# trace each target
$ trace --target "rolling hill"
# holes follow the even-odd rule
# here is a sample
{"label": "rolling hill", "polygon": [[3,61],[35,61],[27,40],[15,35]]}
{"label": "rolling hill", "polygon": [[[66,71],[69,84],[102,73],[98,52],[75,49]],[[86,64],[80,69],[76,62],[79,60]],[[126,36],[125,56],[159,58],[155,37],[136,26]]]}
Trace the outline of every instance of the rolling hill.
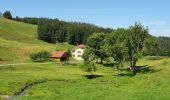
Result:
{"label": "rolling hill", "polygon": [[60,50],[64,51],[68,49],[69,48],[73,48],[73,46],[66,43],[50,44],[37,39],[37,26],[35,25],[28,24],[6,19],[2,17],[0,17],[0,64],[5,63],[15,63],[28,62],[29,60],[29,56],[31,53],[40,51],[45,50],[49,51]]}

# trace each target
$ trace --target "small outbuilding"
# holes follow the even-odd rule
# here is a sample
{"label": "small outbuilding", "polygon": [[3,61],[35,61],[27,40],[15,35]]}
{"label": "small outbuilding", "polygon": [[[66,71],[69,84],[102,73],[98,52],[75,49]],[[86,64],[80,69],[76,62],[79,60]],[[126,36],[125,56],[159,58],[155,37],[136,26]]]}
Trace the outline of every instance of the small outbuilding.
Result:
{"label": "small outbuilding", "polygon": [[51,53],[51,59],[55,61],[61,61],[61,62],[65,61],[69,61],[69,57],[67,53],[68,52],[55,51]]}

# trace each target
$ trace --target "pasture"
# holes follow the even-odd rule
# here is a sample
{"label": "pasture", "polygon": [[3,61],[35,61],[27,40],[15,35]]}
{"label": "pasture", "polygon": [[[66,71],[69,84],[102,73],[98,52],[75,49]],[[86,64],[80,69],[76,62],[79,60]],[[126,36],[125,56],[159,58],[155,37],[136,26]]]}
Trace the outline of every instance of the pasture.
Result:
{"label": "pasture", "polygon": [[29,58],[30,54],[40,51],[44,51],[43,50],[51,52],[56,50],[67,51],[67,49],[71,49],[75,46],[70,45],[66,43],[62,43],[52,44],[44,42],[38,39],[37,38],[37,26],[35,25],[27,24],[6,19],[2,17],[0,17],[0,64],[15,63],[31,62]]}
{"label": "pasture", "polygon": [[[136,76],[130,76],[127,74],[122,74],[122,76],[114,76],[113,74],[115,73],[111,67],[106,67],[99,65],[100,69],[94,74],[102,76],[94,79],[88,79],[83,76],[89,74],[84,72],[79,68],[82,62],[74,64],[54,63],[49,63],[45,64],[41,63],[31,63],[26,65],[22,65],[10,66],[0,67],[0,94],[1,98],[16,94],[24,87],[29,84],[40,81],[47,80],[47,82],[33,85],[32,87],[28,89],[26,93],[22,96],[15,99],[18,100],[38,100],[36,99],[43,100],[41,99],[48,100],[89,100],[152,100],[150,99],[159,100],[167,100],[170,98],[169,94],[170,90],[170,60],[169,58],[165,58],[157,60],[149,60],[145,57],[138,62],[138,72]],[[122,73],[127,73],[126,67],[122,69]]]}

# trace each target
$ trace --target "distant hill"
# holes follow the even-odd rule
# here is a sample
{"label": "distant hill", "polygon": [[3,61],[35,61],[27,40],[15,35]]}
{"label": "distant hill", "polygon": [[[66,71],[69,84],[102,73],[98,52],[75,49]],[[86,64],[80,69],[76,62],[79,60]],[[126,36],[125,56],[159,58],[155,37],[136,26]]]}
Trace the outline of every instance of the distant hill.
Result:
{"label": "distant hill", "polygon": [[60,50],[64,51],[68,49],[69,48],[73,48],[73,46],[66,43],[52,44],[47,43],[43,41],[37,39],[37,26],[35,25],[28,24],[11,20],[6,19],[2,17],[0,17],[0,63],[12,63],[21,62],[25,62],[29,61],[29,56],[31,53],[43,50],[52,51],[58,49],[56,50]]}

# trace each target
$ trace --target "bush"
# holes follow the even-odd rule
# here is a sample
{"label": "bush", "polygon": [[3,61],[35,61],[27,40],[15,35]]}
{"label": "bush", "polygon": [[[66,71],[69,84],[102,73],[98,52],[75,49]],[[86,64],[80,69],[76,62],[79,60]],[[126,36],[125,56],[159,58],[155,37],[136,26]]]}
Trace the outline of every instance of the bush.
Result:
{"label": "bush", "polygon": [[8,19],[12,19],[12,13],[11,15],[10,11],[7,11],[3,13],[3,17]]}
{"label": "bush", "polygon": [[72,54],[71,55],[71,50],[69,49],[68,48],[67,53],[69,56],[70,58]]}
{"label": "bush", "polygon": [[50,56],[51,56],[49,52],[43,51],[35,53],[34,53],[30,55],[30,57],[33,62],[42,62],[49,61],[50,60]]}
{"label": "bush", "polygon": [[92,76],[94,71],[95,72],[98,70],[96,65],[94,64],[96,63],[84,61],[84,63],[81,67],[82,70],[91,74]]}

